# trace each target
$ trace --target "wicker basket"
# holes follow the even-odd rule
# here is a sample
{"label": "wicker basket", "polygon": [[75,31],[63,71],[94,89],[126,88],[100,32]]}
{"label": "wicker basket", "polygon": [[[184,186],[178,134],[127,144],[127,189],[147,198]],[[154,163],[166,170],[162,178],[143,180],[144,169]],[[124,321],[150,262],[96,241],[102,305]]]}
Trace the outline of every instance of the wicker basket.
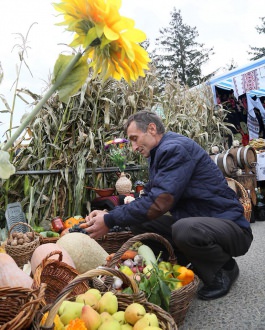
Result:
{"label": "wicker basket", "polygon": [[244,215],[248,222],[250,222],[252,210],[251,199],[250,199],[246,190],[239,182],[231,178],[226,177],[227,182],[230,188],[232,188],[236,193],[239,198],[239,199],[243,206],[244,210]]}
{"label": "wicker basket", "polygon": [[41,285],[37,290],[19,287],[0,287],[0,330],[23,330],[29,329],[33,319],[40,306],[41,301],[44,297],[45,285]]}
{"label": "wicker basket", "polygon": [[[38,288],[42,283],[46,283],[47,287],[46,287],[44,299],[43,303],[45,304],[54,302],[54,301],[57,296],[67,284],[75,278],[79,274],[77,270],[62,261],[63,255],[61,251],[53,251],[44,258],[41,263],[36,269],[33,279],[33,288]],[[72,295],[77,295],[84,292],[88,290],[89,286],[85,283],[82,283],[74,288]],[[54,259],[48,259],[54,255],[58,255],[58,260]]]}
{"label": "wicker basket", "polygon": [[[114,292],[118,299],[118,309],[124,311],[128,305],[134,302],[138,302],[142,304],[145,308],[147,312],[152,312],[156,314],[158,318],[159,322],[159,326],[164,330],[177,330],[177,327],[173,319],[170,314],[166,312],[158,306],[150,303],[146,301],[146,300],[140,291],[135,281],[117,270],[104,267],[92,270],[78,276],[70,283],[65,287],[57,297],[53,304],[45,306],[43,309],[36,314],[33,323],[33,330],[47,329],[45,330],[52,329],[54,319],[59,308],[61,304],[68,296],[73,290],[75,286],[99,276],[115,276],[121,278],[123,282],[132,288],[133,294],[129,295],[120,293],[121,292]],[[40,326],[41,319],[45,312],[49,313],[44,326]]]}
{"label": "wicker basket", "polygon": [[[182,324],[184,320],[189,307],[195,295],[199,285],[199,279],[196,274],[194,279],[191,283],[171,292],[169,307],[169,311],[178,326]],[[111,267],[115,267],[119,261],[124,252],[130,248],[133,244],[139,241],[147,240],[153,240],[157,241],[167,248],[169,256],[168,261],[173,264],[177,264],[177,261],[174,252],[173,248],[170,243],[166,239],[159,235],[154,233],[146,233],[135,236],[127,241],[116,253],[112,259],[109,265]],[[106,278],[106,281],[109,282],[109,278]]]}
{"label": "wicker basket", "polygon": [[134,236],[131,231],[123,231],[119,232],[110,232],[102,237],[97,239],[96,240],[99,245],[109,254],[116,253],[117,250],[120,249],[123,244],[129,239]]}
{"label": "wicker basket", "polygon": [[11,233],[17,225],[27,226],[33,234],[34,240],[29,243],[24,243],[23,245],[11,246],[7,244],[6,245],[5,247],[6,253],[10,255],[15,261],[20,268],[21,268],[30,261],[32,255],[36,248],[40,245],[40,241],[38,236],[35,233],[32,227],[29,225],[23,222],[18,222],[11,226],[8,232],[8,238],[10,238]]}
{"label": "wicker basket", "polygon": [[[109,254],[114,253],[130,238],[134,236],[133,235],[131,231],[123,231],[119,232],[111,232],[107,234],[100,238],[96,239],[97,243]],[[51,243],[56,243],[60,237],[53,237],[49,238],[41,237],[41,234],[40,237],[40,244]]]}

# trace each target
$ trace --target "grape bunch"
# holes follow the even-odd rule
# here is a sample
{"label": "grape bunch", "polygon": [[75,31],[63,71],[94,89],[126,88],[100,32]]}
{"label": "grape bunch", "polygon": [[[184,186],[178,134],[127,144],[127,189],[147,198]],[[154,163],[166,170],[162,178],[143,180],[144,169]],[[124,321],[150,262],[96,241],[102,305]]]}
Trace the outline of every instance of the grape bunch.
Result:
{"label": "grape bunch", "polygon": [[69,233],[78,232],[85,234],[89,234],[84,230],[86,229],[80,228],[79,224],[80,225],[81,223],[85,223],[85,221],[83,221],[78,224],[73,225],[70,229],[69,227]]}
{"label": "grape bunch", "polygon": [[123,227],[119,226],[115,226],[113,227],[108,231],[111,232],[119,232],[126,231],[130,231],[130,227]]}

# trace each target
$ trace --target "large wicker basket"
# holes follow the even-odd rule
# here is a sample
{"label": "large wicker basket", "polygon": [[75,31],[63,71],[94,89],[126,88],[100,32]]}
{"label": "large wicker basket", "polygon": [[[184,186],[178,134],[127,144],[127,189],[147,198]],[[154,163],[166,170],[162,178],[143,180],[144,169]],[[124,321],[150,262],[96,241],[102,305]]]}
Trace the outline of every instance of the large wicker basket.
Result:
{"label": "large wicker basket", "polygon": [[[118,292],[114,292],[118,299],[118,309],[124,311],[128,305],[134,302],[141,303],[145,308],[147,312],[152,312],[156,314],[158,318],[159,322],[159,326],[164,330],[177,330],[177,327],[173,319],[170,314],[166,312],[158,306],[147,302],[143,295],[140,291],[136,283],[133,279],[122,273],[117,270],[104,267],[92,270],[78,276],[70,283],[65,287],[57,297],[53,304],[47,305],[40,311],[36,314],[33,323],[33,330],[52,329],[54,319],[57,313],[62,302],[67,299],[68,295],[73,291],[76,285],[79,285],[84,282],[92,280],[94,277],[103,276],[115,276],[120,278],[126,284],[132,288],[133,294],[129,295]],[[42,317],[47,312],[49,313],[44,326],[40,325]]]}
{"label": "large wicker basket", "polygon": [[0,287],[0,330],[24,330],[29,329],[33,319],[40,306],[42,300],[44,296],[45,285],[41,285],[38,289],[31,289],[19,287]]}
{"label": "large wicker basket", "polygon": [[104,250],[109,254],[115,253],[118,249],[120,249],[123,244],[129,239],[132,237],[133,237],[133,235],[131,231],[122,231],[118,232],[110,232],[102,237],[97,239],[96,240],[99,245],[101,245]]}
{"label": "large wicker basket", "polygon": [[252,210],[251,199],[250,199],[246,190],[243,186],[243,185],[238,182],[238,181],[231,178],[226,177],[227,182],[230,188],[234,190],[239,198],[240,201],[244,209],[244,215],[246,219],[250,222]]}
{"label": "large wicker basket", "polygon": [[[199,285],[199,278],[195,275],[194,279],[191,283],[171,292],[169,307],[169,311],[178,326],[182,324],[184,320],[189,307],[195,295]],[[133,244],[139,241],[149,240],[153,240],[159,242],[165,247],[168,252],[169,256],[168,260],[173,264],[177,264],[177,260],[175,256],[173,248],[169,242],[164,238],[160,235],[153,233],[146,233],[135,236],[127,241],[116,253],[112,259],[109,265],[111,267],[115,267],[119,261],[124,252],[130,248]],[[109,282],[109,278],[106,278],[106,281]]]}
{"label": "large wicker basket", "polygon": [[[47,286],[45,291],[44,302],[46,304],[52,303],[67,284],[73,280],[79,274],[77,270],[62,261],[63,255],[61,251],[53,251],[46,256],[42,261],[40,265],[36,269],[33,279],[33,288],[37,288],[42,284],[40,283],[45,283]],[[74,288],[72,295],[77,295],[86,291],[87,291],[89,287],[87,283],[81,283]],[[49,258],[54,255],[58,255],[58,260]]]}
{"label": "large wicker basket", "polygon": [[20,268],[21,268],[30,261],[32,255],[35,250],[40,244],[39,236],[36,234],[31,226],[23,222],[18,222],[11,226],[8,232],[8,239],[9,239],[12,232],[15,228],[17,226],[27,226],[29,230],[33,233],[33,239],[34,240],[29,243],[24,243],[23,245],[19,245],[13,246],[6,244],[5,249],[7,254],[9,254],[15,261]]}

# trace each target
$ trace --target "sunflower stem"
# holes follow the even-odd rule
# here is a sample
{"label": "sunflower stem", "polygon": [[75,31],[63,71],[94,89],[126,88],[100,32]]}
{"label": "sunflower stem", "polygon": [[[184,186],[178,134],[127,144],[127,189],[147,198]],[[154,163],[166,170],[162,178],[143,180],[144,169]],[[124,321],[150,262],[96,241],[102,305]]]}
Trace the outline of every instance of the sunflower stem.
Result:
{"label": "sunflower stem", "polygon": [[6,151],[13,146],[13,144],[23,131],[37,114],[39,113],[43,106],[57,89],[72,70],[73,68],[82,56],[83,53],[79,52],[78,52],[65,69],[61,74],[56,80],[54,84],[51,87],[46,93],[41,100],[32,111],[24,120],[18,128],[5,144],[2,148],[2,150]]}

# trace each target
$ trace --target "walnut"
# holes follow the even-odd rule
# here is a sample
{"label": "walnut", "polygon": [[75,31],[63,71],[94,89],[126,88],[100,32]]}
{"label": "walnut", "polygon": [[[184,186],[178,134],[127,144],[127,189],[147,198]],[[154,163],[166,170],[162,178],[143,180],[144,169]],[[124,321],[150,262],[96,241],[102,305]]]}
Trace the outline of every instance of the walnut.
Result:
{"label": "walnut", "polygon": [[10,245],[13,246],[17,246],[18,245],[18,241],[19,240],[16,239],[12,240]]}
{"label": "walnut", "polygon": [[23,245],[24,243],[24,238],[19,238],[17,242],[18,244],[19,245]]}

